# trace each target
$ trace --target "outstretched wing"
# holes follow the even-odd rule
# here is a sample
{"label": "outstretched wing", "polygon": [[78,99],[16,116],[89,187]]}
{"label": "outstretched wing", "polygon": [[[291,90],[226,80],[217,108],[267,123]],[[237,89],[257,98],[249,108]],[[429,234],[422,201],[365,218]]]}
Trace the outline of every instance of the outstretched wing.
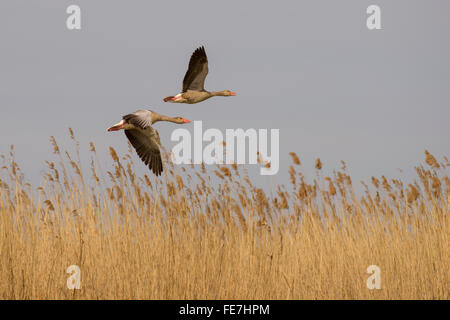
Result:
{"label": "outstretched wing", "polygon": [[205,50],[203,46],[196,49],[191,56],[188,69],[183,80],[183,85],[182,92],[186,92],[188,90],[200,91],[204,91],[204,85],[205,79],[208,73],[208,62]]}
{"label": "outstretched wing", "polygon": [[153,173],[157,176],[161,175],[163,168],[162,163],[161,154],[158,141],[159,137],[155,133],[151,126],[146,129],[135,128],[137,129],[124,130],[125,134],[132,145],[136,151],[141,160],[151,169]]}

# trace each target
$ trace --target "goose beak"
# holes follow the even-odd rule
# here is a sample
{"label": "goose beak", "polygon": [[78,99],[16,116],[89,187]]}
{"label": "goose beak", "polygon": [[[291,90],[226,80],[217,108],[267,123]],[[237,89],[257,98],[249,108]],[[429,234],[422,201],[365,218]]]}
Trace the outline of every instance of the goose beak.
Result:
{"label": "goose beak", "polygon": [[236,92],[230,91],[230,95],[232,96],[236,96]]}
{"label": "goose beak", "polygon": [[118,131],[118,130],[122,129],[125,124],[125,121],[123,120],[118,123],[107,129],[108,132],[114,131]]}
{"label": "goose beak", "polygon": [[121,129],[117,126],[113,126],[111,127],[110,127],[106,130],[109,132],[113,131],[117,131]]}
{"label": "goose beak", "polygon": [[192,120],[185,119],[184,117],[184,123],[190,123],[191,121]]}

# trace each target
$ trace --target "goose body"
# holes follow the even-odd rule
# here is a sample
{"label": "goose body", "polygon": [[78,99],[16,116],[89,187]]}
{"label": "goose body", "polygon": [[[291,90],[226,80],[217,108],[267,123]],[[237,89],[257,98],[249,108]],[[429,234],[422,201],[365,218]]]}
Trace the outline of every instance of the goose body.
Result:
{"label": "goose body", "polygon": [[205,100],[214,96],[233,96],[237,94],[231,90],[215,91],[209,92],[204,89],[204,83],[209,70],[208,67],[208,61],[204,47],[203,46],[196,49],[191,56],[188,69],[183,80],[182,92],[174,96],[169,96],[163,99],[164,102],[194,104]]}
{"label": "goose body", "polygon": [[191,121],[181,117],[168,117],[149,110],[139,110],[133,113],[125,115],[120,122],[107,129],[109,131],[115,131],[124,130],[126,136],[142,161],[146,164],[153,173],[158,176],[162,173],[163,169],[160,148],[161,145],[158,132],[151,126],[156,122],[161,121],[166,121],[179,124],[188,123]]}

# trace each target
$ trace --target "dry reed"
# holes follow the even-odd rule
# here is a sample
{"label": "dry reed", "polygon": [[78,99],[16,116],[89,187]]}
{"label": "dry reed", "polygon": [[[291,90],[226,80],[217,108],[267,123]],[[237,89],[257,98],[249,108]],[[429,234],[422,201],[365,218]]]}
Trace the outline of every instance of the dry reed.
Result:
{"label": "dry reed", "polygon": [[[113,168],[105,173],[100,169],[94,144],[90,143],[92,157],[89,177],[82,171],[76,142],[76,160],[61,149],[53,136],[51,140],[57,161],[47,163],[48,168],[39,187],[35,188],[28,184],[14,158],[13,150],[2,158],[0,186],[0,298],[5,299],[449,299],[448,220],[450,186],[446,171],[449,162],[441,164],[426,150],[426,166],[416,167],[418,179],[405,187],[401,181],[372,177],[373,188],[364,183],[365,196],[357,197],[345,166],[331,177],[318,178],[310,182],[292,166],[289,170],[292,186],[277,186],[274,196],[253,185],[246,172],[237,165],[221,166],[211,176],[204,166],[199,170],[172,167],[166,160],[163,176],[159,178],[148,175],[139,178],[134,172],[134,154],[120,155],[110,147]],[[381,290],[369,290],[366,285],[368,265],[378,265],[381,270]],[[81,270],[81,290],[68,290],[66,268],[77,264]],[[302,166],[295,153],[290,153],[294,165]],[[323,165],[318,158],[314,167],[319,171]]]}

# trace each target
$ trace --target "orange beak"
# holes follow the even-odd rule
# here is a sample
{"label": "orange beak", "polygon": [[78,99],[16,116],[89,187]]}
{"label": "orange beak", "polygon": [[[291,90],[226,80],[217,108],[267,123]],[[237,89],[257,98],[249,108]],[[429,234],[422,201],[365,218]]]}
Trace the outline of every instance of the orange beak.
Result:
{"label": "orange beak", "polygon": [[120,122],[107,129],[108,132],[121,130],[124,126],[127,123],[123,120],[120,121]]}
{"label": "orange beak", "polygon": [[108,132],[114,131],[118,131],[118,130],[122,129],[123,125],[116,125],[114,126],[113,126],[107,129]]}
{"label": "orange beak", "polygon": [[184,117],[184,123],[190,123],[191,121],[192,120],[185,119]]}
{"label": "orange beak", "polygon": [[230,95],[232,96],[236,96],[236,92],[230,91]]}

